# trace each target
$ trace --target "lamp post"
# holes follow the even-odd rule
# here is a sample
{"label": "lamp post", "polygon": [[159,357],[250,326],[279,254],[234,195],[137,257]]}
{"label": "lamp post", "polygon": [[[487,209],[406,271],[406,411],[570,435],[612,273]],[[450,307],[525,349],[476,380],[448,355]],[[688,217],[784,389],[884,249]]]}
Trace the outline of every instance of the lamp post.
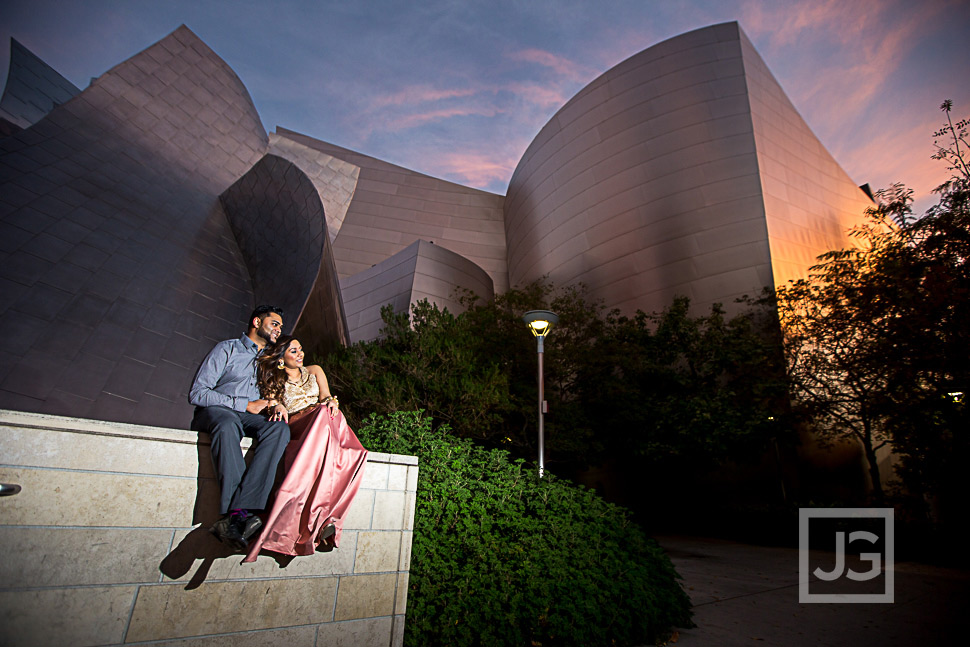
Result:
{"label": "lamp post", "polygon": [[559,318],[555,313],[545,310],[534,310],[525,313],[522,318],[537,340],[538,364],[538,401],[539,407],[538,432],[539,446],[538,450],[539,462],[539,477],[542,478],[544,474],[544,414],[547,409],[544,397],[543,354],[543,340],[553,326],[558,323]]}

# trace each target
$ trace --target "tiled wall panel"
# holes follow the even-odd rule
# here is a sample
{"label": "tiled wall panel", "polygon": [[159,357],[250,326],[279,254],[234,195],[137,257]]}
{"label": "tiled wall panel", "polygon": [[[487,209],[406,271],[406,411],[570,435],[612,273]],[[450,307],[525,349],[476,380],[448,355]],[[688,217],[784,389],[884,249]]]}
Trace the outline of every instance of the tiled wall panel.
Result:
{"label": "tiled wall panel", "polygon": [[396,312],[407,312],[412,304],[425,299],[454,314],[461,313],[465,309],[458,300],[458,290],[469,290],[485,300],[493,298],[494,290],[491,278],[484,269],[450,250],[424,240],[418,240],[400,252],[368,269],[345,279],[341,283],[352,343],[376,339],[384,325],[380,315],[381,307],[390,304]]}
{"label": "tiled wall panel", "polygon": [[323,205],[316,186],[297,165],[276,155],[267,154],[221,195],[221,200],[252,279],[256,302],[278,305],[284,310],[284,329],[298,336],[308,353],[324,353],[349,342]]}
{"label": "tiled wall panel", "polygon": [[740,36],[761,174],[767,226],[771,250],[774,285],[807,277],[808,267],[815,264],[818,255],[830,250],[847,246],[851,242],[844,234],[849,228],[862,222],[867,208],[873,203],[847,175],[816,138],[790,101],[746,36],[742,31]]}
{"label": "tiled wall panel", "polygon": [[[546,275],[557,284],[585,283],[591,296],[625,312],[661,310],[679,293],[691,297],[697,311],[719,301],[732,310],[734,299],[786,279],[796,264],[803,273],[821,251],[846,244],[845,227],[858,219],[860,193],[810,133],[735,22],[695,30],[652,47],[610,69],[571,99],[538,134],[515,170],[505,204],[510,284],[523,284]],[[789,224],[796,220],[812,230],[813,244],[800,250]],[[791,211],[787,205],[802,205],[805,211]]]}
{"label": "tiled wall panel", "polygon": [[504,197],[430,177],[279,127],[276,134],[361,168],[356,188],[341,229],[334,241],[334,255],[339,276],[343,279],[384,261],[421,238],[464,256],[487,272],[500,293],[508,288],[502,208]]}
{"label": "tiled wall panel", "polygon": [[239,335],[253,303],[252,282],[217,197],[263,155],[268,140],[246,90],[229,67],[185,27],[95,79],[88,88],[24,130],[0,141],[0,211],[5,243],[0,252],[0,280],[5,288],[2,315],[24,333],[8,336],[0,361],[0,406],[109,420],[187,426],[192,412],[184,400],[198,363],[216,341]]}
{"label": "tiled wall panel", "polygon": [[80,92],[78,88],[22,45],[15,39],[11,38],[9,68],[3,94],[0,98],[0,121],[4,120],[19,128],[26,128],[40,120],[56,106],[65,102]]}

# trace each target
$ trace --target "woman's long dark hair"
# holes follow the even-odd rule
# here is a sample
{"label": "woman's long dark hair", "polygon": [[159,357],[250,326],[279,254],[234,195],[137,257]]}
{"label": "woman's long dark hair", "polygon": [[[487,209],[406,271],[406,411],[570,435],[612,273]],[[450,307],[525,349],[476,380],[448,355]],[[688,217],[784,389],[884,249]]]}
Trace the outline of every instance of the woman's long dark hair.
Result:
{"label": "woman's long dark hair", "polygon": [[281,335],[275,344],[266,348],[260,355],[257,360],[258,369],[257,374],[259,390],[263,398],[281,400],[284,392],[287,378],[285,370],[279,368],[279,362],[295,337],[287,335]]}

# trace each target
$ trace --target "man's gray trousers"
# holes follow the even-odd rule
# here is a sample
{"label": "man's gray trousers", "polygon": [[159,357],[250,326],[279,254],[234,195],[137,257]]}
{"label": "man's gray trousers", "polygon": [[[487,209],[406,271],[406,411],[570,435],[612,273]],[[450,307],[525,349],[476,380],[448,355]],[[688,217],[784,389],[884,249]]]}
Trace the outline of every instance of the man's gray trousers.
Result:
{"label": "man's gray trousers", "polygon": [[[211,457],[221,490],[220,509],[222,515],[233,509],[261,510],[265,508],[274,483],[278,465],[290,438],[289,426],[281,421],[270,421],[261,415],[238,411],[222,406],[196,407],[191,429],[209,433],[211,438]],[[252,458],[248,468],[239,446],[243,436],[253,437]]]}

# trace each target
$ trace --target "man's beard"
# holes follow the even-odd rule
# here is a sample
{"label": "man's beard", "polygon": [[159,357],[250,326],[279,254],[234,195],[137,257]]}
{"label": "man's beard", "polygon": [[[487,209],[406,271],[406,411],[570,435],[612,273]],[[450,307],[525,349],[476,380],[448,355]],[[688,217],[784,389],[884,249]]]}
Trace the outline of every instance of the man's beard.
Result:
{"label": "man's beard", "polygon": [[266,331],[261,328],[257,330],[257,336],[265,340],[269,344],[273,343],[272,335],[272,331]]}

